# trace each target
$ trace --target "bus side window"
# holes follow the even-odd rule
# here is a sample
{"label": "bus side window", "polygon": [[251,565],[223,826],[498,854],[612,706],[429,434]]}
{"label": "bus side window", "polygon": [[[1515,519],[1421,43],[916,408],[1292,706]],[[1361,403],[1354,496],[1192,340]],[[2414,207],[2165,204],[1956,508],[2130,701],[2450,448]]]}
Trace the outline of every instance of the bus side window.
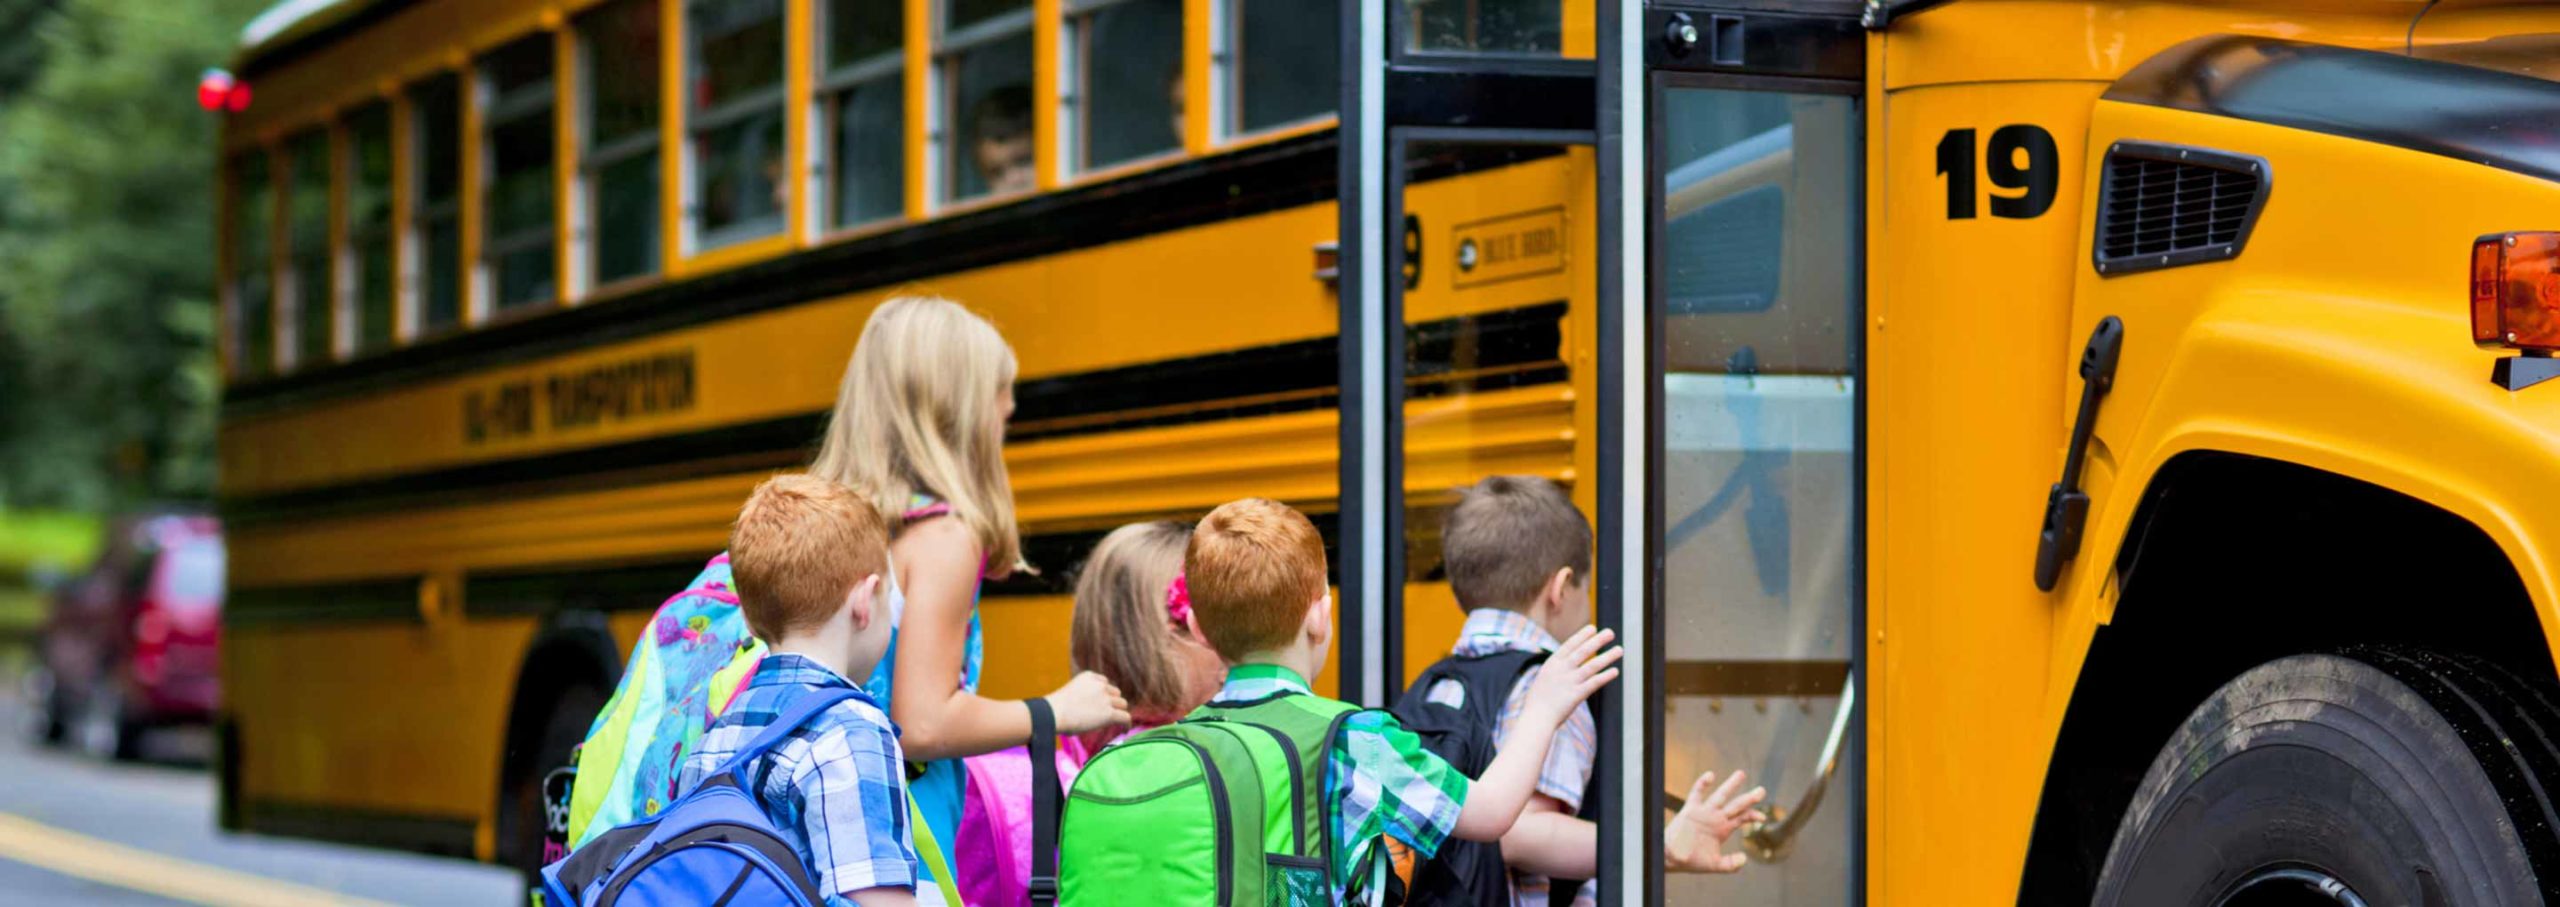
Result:
{"label": "bus side window", "polygon": [[1309,121],[1333,114],[1337,104],[1339,80],[1340,16],[1307,14],[1297,0],[1226,0],[1228,32],[1220,37],[1225,47],[1216,55],[1220,66],[1229,135],[1241,135]]}
{"label": "bus side window", "polygon": [[281,296],[289,312],[293,341],[289,348],[292,367],[308,368],[326,364],[333,350],[331,309],[334,302],[328,219],[330,208],[330,143],[326,129],[313,128],[292,137],[285,142],[290,179],[287,185],[289,279]]}
{"label": "bus side window", "polygon": [[271,250],[274,203],[269,156],[262,150],[251,150],[238,155],[231,163],[231,205],[230,308],[232,336],[232,370],[234,377],[255,377],[271,372],[273,356],[273,274]]}
{"label": "bus side window", "polygon": [[698,0],[690,5],[687,127],[690,137],[694,250],[706,250],[781,232],[790,183],[782,178],[786,163],[784,111],[784,9],[780,0]]}
{"label": "bus side window", "polygon": [[821,74],[818,81],[818,122],[822,124],[827,226],[838,229],[898,217],[904,210],[905,161],[904,4],[874,0],[829,0],[822,6]]}
{"label": "bus side window", "polygon": [[1028,192],[1036,187],[1036,144],[1032,99],[1033,13],[1029,0],[944,0],[935,69],[945,106],[939,111],[943,192],[947,202]]}
{"label": "bus side window", "polygon": [[448,330],[460,323],[461,307],[460,204],[461,118],[459,77],[448,73],[425,81],[412,89],[412,157],[415,183],[408,246],[413,253],[404,257],[407,282],[417,301],[415,336],[424,337]]}
{"label": "bus side window", "polygon": [[556,45],[550,33],[538,33],[500,47],[488,56],[482,67],[483,129],[489,173],[483,178],[484,212],[482,260],[478,272],[486,297],[500,313],[556,299],[555,212],[555,126],[551,115],[557,98],[553,80]]}
{"label": "bus side window", "polygon": [[347,242],[343,272],[351,282],[347,311],[354,320],[349,336],[357,353],[386,349],[394,339],[395,287],[391,269],[394,231],[391,196],[392,163],[390,104],[376,101],[347,116],[348,155],[341,165],[349,192],[344,225]]}
{"label": "bus side window", "polygon": [[1557,0],[1403,0],[1406,51],[1430,53],[1557,55],[1562,49],[1562,4]]}
{"label": "bus side window", "polygon": [[1183,127],[1183,21],[1181,0],[1084,0],[1069,3],[1066,116],[1060,119],[1074,131],[1068,142],[1077,170],[1093,170],[1182,148]]}
{"label": "bus side window", "polygon": [[583,92],[580,168],[585,269],[590,286],[602,286],[655,273],[661,268],[662,231],[660,218],[661,24],[658,0],[622,0],[591,12],[578,22]]}

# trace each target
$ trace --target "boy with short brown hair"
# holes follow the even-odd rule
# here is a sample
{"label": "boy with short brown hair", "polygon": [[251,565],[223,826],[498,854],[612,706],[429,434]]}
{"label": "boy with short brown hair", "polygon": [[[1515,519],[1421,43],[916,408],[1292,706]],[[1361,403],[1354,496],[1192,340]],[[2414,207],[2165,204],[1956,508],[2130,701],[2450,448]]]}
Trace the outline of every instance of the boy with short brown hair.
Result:
{"label": "boy with short brown hair", "polygon": [[754,793],[777,829],[784,831],[831,907],[943,903],[940,890],[920,881],[897,730],[880,704],[850,678],[869,676],[889,646],[892,621],[882,606],[881,586],[887,571],[887,524],[862,495],[826,479],[796,474],[773,477],[757,487],[738,517],[728,551],[741,609],[752,630],[771,647],[746,686],[706,733],[683,767],[678,790],[691,791],[804,697],[842,688],[851,695],[819,713],[748,765],[740,777],[760,780]]}
{"label": "boy with short brown hair", "polygon": [[[1540,477],[1496,475],[1461,490],[1461,499],[1444,515],[1442,559],[1455,596],[1468,615],[1451,658],[1481,658],[1505,652],[1538,653],[1558,650],[1557,639],[1589,621],[1593,534],[1589,522],[1558,485]],[[1549,904],[1549,878],[1592,879],[1597,861],[1597,827],[1577,816],[1595,759],[1596,729],[1588,709],[1577,706],[1547,747],[1527,811],[1501,840],[1500,854],[1511,870],[1511,895],[1514,905]],[[1700,777],[1666,833],[1666,869],[1676,872],[1733,872],[1743,867],[1744,855],[1722,853],[1724,840],[1743,823],[1766,818],[1751,808],[1766,796],[1759,787],[1735,796],[1744,774],[1737,771],[1711,791],[1712,771]],[[1525,700],[1544,667],[1531,662],[1510,685],[1491,738],[1499,752],[1517,748]],[[1463,711],[1466,688],[1457,679],[1441,679],[1427,691],[1428,701]],[[1586,903],[1596,892],[1585,882],[1575,901]]]}
{"label": "boy with short brown hair", "polygon": [[[1584,627],[1549,659],[1559,670],[1548,671],[1527,691],[1513,732],[1520,745],[1499,756],[1472,781],[1426,749],[1389,714],[1365,710],[1343,720],[1342,731],[1327,755],[1325,805],[1334,843],[1330,859],[1337,903],[1349,892],[1371,897],[1384,890],[1389,839],[1426,858],[1449,838],[1497,842],[1512,828],[1533,790],[1540,761],[1555,730],[1584,699],[1617,676],[1613,665],[1622,655],[1609,631]],[[1197,629],[1234,667],[1208,709],[1230,708],[1282,699],[1330,713],[1344,708],[1315,698],[1306,682],[1325,662],[1334,625],[1322,541],[1307,517],[1273,500],[1250,498],[1223,504],[1200,522],[1187,549],[1185,579]]]}

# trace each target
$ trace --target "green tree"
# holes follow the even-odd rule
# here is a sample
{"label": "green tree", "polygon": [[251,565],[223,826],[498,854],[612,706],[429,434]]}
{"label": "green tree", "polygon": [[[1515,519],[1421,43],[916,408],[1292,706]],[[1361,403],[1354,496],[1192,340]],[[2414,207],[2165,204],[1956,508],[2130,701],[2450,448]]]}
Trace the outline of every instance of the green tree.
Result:
{"label": "green tree", "polygon": [[[219,395],[214,362],[214,148],[218,122],[193,104],[193,86],[203,69],[224,63],[257,0],[0,0],[0,12],[36,7],[16,40],[33,39],[34,72],[18,92],[0,95],[0,505],[101,510],[152,497],[206,497],[212,490],[214,415]],[[27,54],[0,51],[0,72]]]}

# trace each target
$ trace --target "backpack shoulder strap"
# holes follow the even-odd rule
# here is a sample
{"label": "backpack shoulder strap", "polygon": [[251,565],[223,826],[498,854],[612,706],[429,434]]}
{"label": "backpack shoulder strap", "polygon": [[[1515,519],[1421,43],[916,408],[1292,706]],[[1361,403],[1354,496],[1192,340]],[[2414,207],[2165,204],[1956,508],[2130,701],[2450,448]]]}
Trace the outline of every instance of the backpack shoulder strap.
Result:
{"label": "backpack shoulder strap", "polygon": [[1031,861],[1027,886],[1030,902],[1036,907],[1052,907],[1058,898],[1057,857],[1057,827],[1061,800],[1056,763],[1056,738],[1053,712],[1045,699],[1035,698],[1026,701],[1032,727],[1029,748],[1033,778]]}
{"label": "backpack shoulder strap", "polygon": [[713,775],[730,773],[754,759],[763,755],[817,715],[836,704],[856,697],[857,691],[848,687],[830,687],[800,698],[748,743],[733,754]]}

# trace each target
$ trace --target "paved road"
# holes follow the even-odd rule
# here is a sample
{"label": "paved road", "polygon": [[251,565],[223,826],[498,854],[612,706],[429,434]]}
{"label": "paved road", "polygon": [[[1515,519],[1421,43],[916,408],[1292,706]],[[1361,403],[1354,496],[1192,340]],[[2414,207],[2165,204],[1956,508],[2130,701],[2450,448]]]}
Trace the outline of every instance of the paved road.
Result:
{"label": "paved road", "polygon": [[41,904],[121,905],[374,903],[503,907],[521,903],[510,872],[470,862],[218,832],[214,825],[215,795],[211,778],[201,765],[208,744],[202,734],[171,733],[152,738],[152,763],[108,764],[31,743],[23,706],[12,696],[0,698],[0,905]]}

